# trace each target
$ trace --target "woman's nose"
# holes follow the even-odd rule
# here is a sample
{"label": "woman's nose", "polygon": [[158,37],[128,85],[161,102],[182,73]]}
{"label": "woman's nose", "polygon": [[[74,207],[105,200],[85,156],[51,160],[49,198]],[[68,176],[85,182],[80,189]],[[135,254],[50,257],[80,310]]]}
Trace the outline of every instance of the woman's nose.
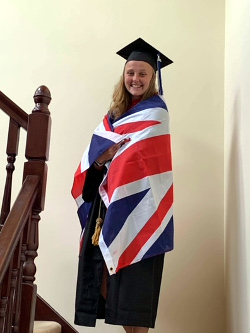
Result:
{"label": "woman's nose", "polygon": [[134,82],[135,81],[139,81],[139,75],[135,73],[133,77]]}

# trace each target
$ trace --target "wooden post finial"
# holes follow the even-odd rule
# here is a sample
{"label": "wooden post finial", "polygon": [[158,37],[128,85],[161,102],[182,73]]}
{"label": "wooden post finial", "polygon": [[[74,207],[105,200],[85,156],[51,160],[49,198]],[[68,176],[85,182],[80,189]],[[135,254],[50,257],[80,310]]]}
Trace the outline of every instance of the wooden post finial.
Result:
{"label": "wooden post finial", "polygon": [[51,99],[51,95],[49,90],[46,86],[42,85],[38,87],[33,97],[34,98],[35,106],[32,112],[40,112],[50,114],[48,107],[48,106],[50,103]]}

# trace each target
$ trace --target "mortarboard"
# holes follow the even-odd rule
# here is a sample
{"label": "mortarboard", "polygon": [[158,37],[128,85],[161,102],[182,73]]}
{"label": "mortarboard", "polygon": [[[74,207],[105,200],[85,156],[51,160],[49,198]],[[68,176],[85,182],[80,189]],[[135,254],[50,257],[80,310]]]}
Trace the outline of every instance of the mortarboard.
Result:
{"label": "mortarboard", "polygon": [[127,60],[127,62],[132,60],[139,61],[144,61],[150,64],[156,72],[158,70],[159,93],[162,94],[162,90],[161,75],[160,69],[168,65],[169,65],[174,62],[155,48],[146,42],[141,38],[138,38],[117,52],[117,54]]}

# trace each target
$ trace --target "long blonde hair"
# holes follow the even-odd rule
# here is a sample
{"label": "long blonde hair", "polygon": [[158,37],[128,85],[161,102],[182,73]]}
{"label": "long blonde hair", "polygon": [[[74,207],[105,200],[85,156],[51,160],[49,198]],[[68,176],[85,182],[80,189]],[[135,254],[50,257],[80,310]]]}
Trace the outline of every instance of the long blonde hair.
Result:
{"label": "long blonde hair", "polygon": [[[112,102],[111,102],[109,114],[110,114],[112,118],[116,119],[118,118],[127,111],[130,103],[132,99],[132,95],[128,92],[125,86],[124,79],[124,70],[123,73],[115,87],[112,98]],[[153,70],[153,74],[148,88],[144,94],[142,96],[141,102],[142,101],[153,96],[153,95],[157,94],[156,81],[156,74]]]}

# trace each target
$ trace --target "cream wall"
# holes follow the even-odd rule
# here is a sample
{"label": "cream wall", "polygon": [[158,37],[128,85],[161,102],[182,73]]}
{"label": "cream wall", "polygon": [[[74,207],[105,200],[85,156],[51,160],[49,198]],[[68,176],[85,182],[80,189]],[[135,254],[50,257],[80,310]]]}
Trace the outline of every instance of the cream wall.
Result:
{"label": "cream wall", "polygon": [[[93,130],[108,108],[113,88],[122,71],[124,61],[114,54],[119,49],[139,36],[149,41],[174,60],[174,64],[163,70],[164,91],[171,115],[172,138],[175,185],[175,250],[167,255],[163,279],[158,318],[154,332],[189,333],[225,333],[224,299],[223,288],[224,279],[223,270],[224,242],[223,209],[223,105],[224,59],[224,1],[217,0],[191,1],[182,0],[156,1],[143,0],[133,1],[97,0],[45,1],[0,0],[0,23],[1,49],[0,56],[1,90],[27,111],[31,110],[33,106],[31,97],[35,89],[41,84],[48,85],[53,97],[50,108],[53,120],[46,205],[40,225],[40,247],[37,261],[37,281],[39,293],[69,321],[73,323],[74,297],[77,268],[78,239],[80,230],[76,214],[76,206],[70,194],[73,175],[83,151]],[[112,327],[99,323],[95,332],[122,332],[122,328]],[[90,332],[91,328],[79,328],[79,332]],[[0,115],[1,127],[6,122]],[[1,153],[1,165],[6,165]],[[1,183],[4,178],[1,172]]]}
{"label": "cream wall", "polygon": [[227,304],[227,315],[228,333],[246,333],[250,332],[249,306],[250,298],[249,284],[250,268],[250,229],[249,225],[250,213],[249,203],[250,193],[250,156],[249,152],[250,142],[250,134],[249,130],[250,118],[249,108],[250,102],[250,96],[249,92],[250,82],[250,66],[249,62],[250,54],[250,23],[249,18],[250,4],[248,0],[243,0],[239,2],[235,0],[226,0],[226,28],[225,59],[225,208],[226,236],[226,282]]}

